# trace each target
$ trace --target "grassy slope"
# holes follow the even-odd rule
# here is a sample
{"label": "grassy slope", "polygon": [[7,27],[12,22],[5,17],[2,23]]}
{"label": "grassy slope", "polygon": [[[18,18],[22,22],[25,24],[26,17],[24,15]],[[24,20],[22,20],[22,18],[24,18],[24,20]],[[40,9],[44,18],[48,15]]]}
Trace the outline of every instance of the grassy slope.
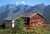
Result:
{"label": "grassy slope", "polygon": [[[50,34],[50,26],[45,26],[47,27],[41,26],[37,26],[39,27],[31,27],[28,29],[24,29],[24,31],[19,31],[15,33],[14,34]],[[0,29],[0,34],[13,34],[13,33],[14,30],[8,29]]]}
{"label": "grassy slope", "polygon": [[27,32],[25,31],[30,32],[37,34],[50,34],[50,25],[48,26],[49,25],[45,26],[41,26],[35,27],[29,27],[31,28],[24,31]]}

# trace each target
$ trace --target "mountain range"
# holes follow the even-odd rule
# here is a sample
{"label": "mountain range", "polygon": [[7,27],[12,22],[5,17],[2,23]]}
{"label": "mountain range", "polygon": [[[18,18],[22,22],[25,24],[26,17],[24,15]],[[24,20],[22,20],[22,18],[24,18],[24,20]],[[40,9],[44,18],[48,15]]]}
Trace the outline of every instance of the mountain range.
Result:
{"label": "mountain range", "polygon": [[45,20],[47,20],[48,23],[50,19],[50,5],[46,6],[46,5],[42,3],[43,4],[39,4],[34,6],[25,5],[21,4],[16,6],[17,5],[12,4],[8,4],[0,7],[0,20],[2,20],[8,18],[8,20],[11,16],[11,18],[15,18],[19,15],[23,14],[27,14],[26,15],[30,13],[38,12],[46,17]]}

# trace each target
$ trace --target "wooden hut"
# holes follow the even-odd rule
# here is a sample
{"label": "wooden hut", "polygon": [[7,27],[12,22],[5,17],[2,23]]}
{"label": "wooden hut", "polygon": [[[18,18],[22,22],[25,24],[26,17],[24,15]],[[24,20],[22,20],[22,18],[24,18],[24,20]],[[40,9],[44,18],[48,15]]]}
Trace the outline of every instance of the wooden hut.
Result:
{"label": "wooden hut", "polygon": [[24,18],[28,19],[24,21],[27,21],[27,23],[25,23],[31,25],[29,26],[33,26],[42,25],[40,24],[44,23],[44,16],[39,13],[31,13],[33,14],[24,15]]}

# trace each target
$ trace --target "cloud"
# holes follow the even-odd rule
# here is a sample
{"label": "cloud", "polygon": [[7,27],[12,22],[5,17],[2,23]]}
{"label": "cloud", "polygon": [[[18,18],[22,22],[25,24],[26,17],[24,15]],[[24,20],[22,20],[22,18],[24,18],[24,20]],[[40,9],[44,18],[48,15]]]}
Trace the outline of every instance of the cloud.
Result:
{"label": "cloud", "polygon": [[25,4],[25,1],[20,1],[22,2],[16,2],[16,5]]}
{"label": "cloud", "polygon": [[25,4],[25,1],[20,2],[23,4]]}
{"label": "cloud", "polygon": [[20,2],[16,2],[16,4],[20,4]]}
{"label": "cloud", "polygon": [[20,2],[16,2],[17,7],[19,4],[20,6]]}

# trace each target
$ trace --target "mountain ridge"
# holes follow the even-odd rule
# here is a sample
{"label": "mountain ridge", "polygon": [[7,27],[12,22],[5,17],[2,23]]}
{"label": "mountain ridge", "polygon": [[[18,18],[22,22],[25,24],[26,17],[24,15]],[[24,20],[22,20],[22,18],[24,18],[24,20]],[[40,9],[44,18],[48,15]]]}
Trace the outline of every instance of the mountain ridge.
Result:
{"label": "mountain ridge", "polygon": [[[20,15],[20,14],[29,14],[29,13],[38,12],[42,14],[43,13],[43,10],[45,6],[44,4],[39,4],[34,6],[29,6],[29,5],[22,5],[22,4],[17,6],[15,5],[8,4],[2,7],[3,11],[1,10],[1,14],[0,14],[0,20],[7,18],[7,17],[10,17],[16,14],[19,14]],[[4,7],[4,8],[3,7]],[[1,9],[1,8],[0,8]],[[6,15],[6,16],[5,16]],[[14,17],[15,17],[15,16]]]}

